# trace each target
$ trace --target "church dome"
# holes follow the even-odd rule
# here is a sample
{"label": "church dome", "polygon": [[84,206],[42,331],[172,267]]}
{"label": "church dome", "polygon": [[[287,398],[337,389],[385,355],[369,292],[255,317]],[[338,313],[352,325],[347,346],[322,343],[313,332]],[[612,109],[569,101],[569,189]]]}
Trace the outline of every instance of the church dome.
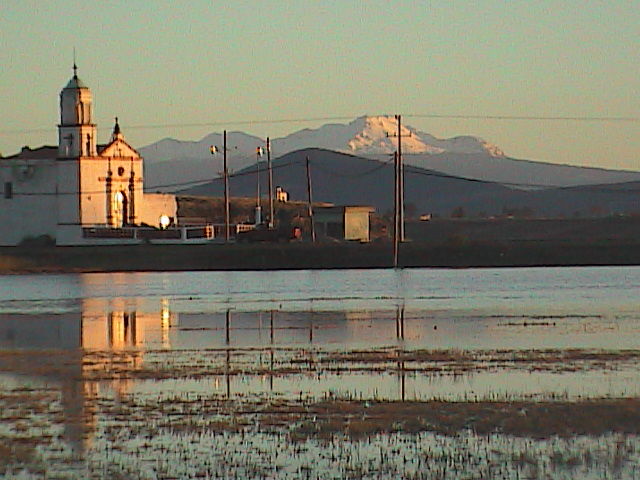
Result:
{"label": "church dome", "polygon": [[84,88],[88,88],[88,87],[78,76],[74,74],[74,76],[72,77],[64,88],[65,89],[73,89]]}
{"label": "church dome", "polygon": [[69,81],[63,90],[72,89],[87,89],[88,87],[77,75],[78,68],[74,60],[73,68],[73,72],[74,72],[73,76]]}

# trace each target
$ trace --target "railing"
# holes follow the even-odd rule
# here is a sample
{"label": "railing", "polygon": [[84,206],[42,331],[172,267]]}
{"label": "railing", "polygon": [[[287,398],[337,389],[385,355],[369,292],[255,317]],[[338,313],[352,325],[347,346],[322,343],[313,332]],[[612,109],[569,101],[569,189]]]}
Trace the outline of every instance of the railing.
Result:
{"label": "railing", "polygon": [[214,238],[214,225],[202,225],[200,226],[180,227],[164,229],[157,229],[142,227],[124,227],[120,228],[96,227],[86,227],[82,229],[83,237],[90,239],[121,239],[147,241],[156,240],[176,241],[199,240],[210,240]]}
{"label": "railing", "polygon": [[[156,229],[145,227],[132,227],[111,228],[102,226],[86,227],[82,228],[83,238],[92,239],[119,239],[128,240],[151,241],[155,240],[162,241],[190,241],[205,240],[224,239],[225,235],[225,224],[207,224],[205,225],[195,225],[162,229]],[[232,224],[230,227],[230,234],[233,239],[238,233],[255,229],[255,225],[251,224]]]}

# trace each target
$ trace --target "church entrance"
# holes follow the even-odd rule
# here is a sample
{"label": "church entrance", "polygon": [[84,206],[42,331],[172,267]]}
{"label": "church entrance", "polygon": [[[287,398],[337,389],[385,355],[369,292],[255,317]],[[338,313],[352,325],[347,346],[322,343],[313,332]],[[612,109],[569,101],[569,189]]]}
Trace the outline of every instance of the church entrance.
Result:
{"label": "church entrance", "polygon": [[128,199],[126,193],[122,191],[118,191],[114,196],[113,209],[113,226],[116,228],[121,228],[127,224],[128,208]]}

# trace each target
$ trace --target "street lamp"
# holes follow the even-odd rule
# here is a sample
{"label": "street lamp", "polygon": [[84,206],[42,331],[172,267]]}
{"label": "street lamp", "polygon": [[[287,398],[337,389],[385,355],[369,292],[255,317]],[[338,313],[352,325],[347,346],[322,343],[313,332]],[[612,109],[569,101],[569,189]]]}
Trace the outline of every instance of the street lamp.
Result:
{"label": "street lamp", "polygon": [[[224,212],[225,238],[225,242],[229,243],[230,233],[230,216],[229,193],[228,171],[227,162],[227,133],[224,129],[223,138],[223,166],[224,188]],[[214,145],[210,145],[210,152],[212,155],[216,155],[218,151],[218,147]]]}

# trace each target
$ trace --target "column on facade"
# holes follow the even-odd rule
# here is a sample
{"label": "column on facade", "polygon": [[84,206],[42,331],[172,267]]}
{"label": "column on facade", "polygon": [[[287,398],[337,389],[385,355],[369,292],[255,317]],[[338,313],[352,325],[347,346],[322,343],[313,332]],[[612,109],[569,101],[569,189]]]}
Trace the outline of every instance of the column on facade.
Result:
{"label": "column on facade", "polygon": [[113,210],[112,187],[112,177],[113,173],[111,169],[111,161],[109,157],[108,164],[108,169],[106,178],[105,183],[106,203],[107,213],[107,225],[112,227],[113,221]]}
{"label": "column on facade", "polygon": [[131,158],[130,168],[129,187],[128,185],[129,191],[129,202],[128,223],[134,225],[136,220],[135,213],[135,173],[133,167],[133,158]]}

